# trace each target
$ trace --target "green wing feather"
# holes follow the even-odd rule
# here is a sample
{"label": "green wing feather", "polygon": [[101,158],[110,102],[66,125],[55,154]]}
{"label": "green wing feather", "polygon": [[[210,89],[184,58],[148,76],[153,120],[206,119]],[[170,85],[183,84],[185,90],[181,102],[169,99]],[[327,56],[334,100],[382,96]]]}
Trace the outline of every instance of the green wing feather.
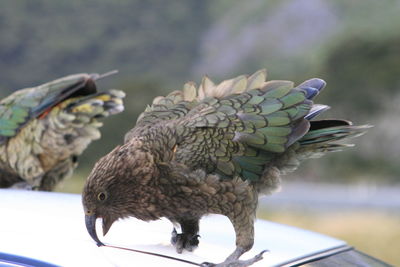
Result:
{"label": "green wing feather", "polygon": [[48,109],[79,92],[80,95],[87,95],[97,91],[92,80],[92,76],[87,74],[77,74],[68,76],[62,78],[36,87],[23,89],[17,91],[11,95],[0,101],[0,143],[18,134],[19,130],[32,120],[39,116]]}
{"label": "green wing feather", "polygon": [[[255,180],[259,179],[267,163],[272,161],[277,154],[282,153],[292,144],[302,137],[308,131],[309,123],[305,118],[312,106],[312,101],[308,100],[305,91],[300,88],[294,88],[293,83],[286,81],[273,81],[262,84],[260,87],[247,90],[239,94],[228,95],[219,99],[213,98],[205,98],[193,109],[187,115],[183,120],[184,128],[193,129],[185,134],[197,136],[196,142],[185,142],[185,135],[178,146],[183,148],[176,158],[193,166],[201,164],[209,171],[215,171],[221,175],[227,177],[239,176],[246,180]],[[200,150],[202,146],[206,148]]]}

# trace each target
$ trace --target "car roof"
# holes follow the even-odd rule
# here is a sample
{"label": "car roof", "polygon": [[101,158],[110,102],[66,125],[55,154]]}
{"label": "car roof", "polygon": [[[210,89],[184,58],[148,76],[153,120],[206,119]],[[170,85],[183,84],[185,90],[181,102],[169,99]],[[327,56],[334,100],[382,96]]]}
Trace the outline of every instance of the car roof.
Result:
{"label": "car roof", "polygon": [[[187,264],[164,258],[107,247],[97,247],[86,231],[80,195],[49,192],[40,192],[4,189],[0,189],[0,252],[18,255],[57,265],[68,266],[124,266],[134,264],[140,266],[191,266]],[[121,220],[114,223],[108,234],[104,237],[100,234],[100,239],[106,244],[143,250],[183,259],[198,263],[207,262],[221,262],[235,249],[235,235],[232,225],[226,217],[215,215],[203,217],[200,224],[200,245],[196,251],[177,254],[170,244],[172,225],[167,219],[149,222],[145,222],[132,218]],[[257,220],[255,224],[255,243],[251,251],[243,255],[241,259],[249,258],[266,249],[270,251],[264,255],[264,259],[252,266],[276,266],[312,255],[346,246],[344,241],[306,230],[262,220]],[[97,228],[98,233],[102,233],[101,229]]]}

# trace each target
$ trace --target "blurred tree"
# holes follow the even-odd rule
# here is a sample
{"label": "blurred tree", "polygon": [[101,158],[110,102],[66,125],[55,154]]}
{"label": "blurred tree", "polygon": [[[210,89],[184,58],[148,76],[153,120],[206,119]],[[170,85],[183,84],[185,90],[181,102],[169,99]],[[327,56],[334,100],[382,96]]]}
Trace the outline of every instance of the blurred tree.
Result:
{"label": "blurred tree", "polygon": [[196,54],[197,44],[203,30],[208,24],[208,17],[206,11],[208,1],[184,0],[173,0],[166,2],[154,0],[145,1],[135,0],[120,0],[116,1],[104,0],[88,1],[78,0],[62,1],[40,0],[33,1],[21,0],[19,1],[1,1],[0,6],[0,36],[2,36],[0,44],[0,85],[3,96],[12,89],[30,86],[68,74],[80,72],[102,72],[117,68],[120,72],[119,79],[125,80],[145,76],[168,82],[183,76],[188,76],[188,70]]}
{"label": "blurred tree", "polygon": [[350,38],[338,44],[332,51],[327,58],[325,65],[321,72],[329,85],[333,90],[326,90],[321,97],[332,103],[332,106],[341,106],[343,112],[348,114],[352,113],[360,119],[366,119],[366,118],[383,111],[389,97],[393,97],[400,88],[400,34],[395,38],[374,40],[355,38]]}

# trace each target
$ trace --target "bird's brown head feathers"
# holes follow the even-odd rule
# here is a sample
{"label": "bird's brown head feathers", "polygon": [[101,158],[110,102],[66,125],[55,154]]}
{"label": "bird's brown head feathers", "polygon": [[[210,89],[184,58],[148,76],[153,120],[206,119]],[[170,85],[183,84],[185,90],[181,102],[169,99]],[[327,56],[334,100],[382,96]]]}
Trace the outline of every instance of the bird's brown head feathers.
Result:
{"label": "bird's brown head feathers", "polygon": [[102,218],[103,224],[103,235],[107,233],[113,223],[118,219],[130,216],[135,216],[135,211],[141,208],[142,192],[141,188],[151,182],[154,178],[158,176],[158,172],[151,152],[146,149],[141,140],[132,140],[131,142],[117,147],[107,155],[102,158],[96,163],[85,184],[82,196],[86,225],[88,231],[92,238],[100,245],[102,244],[96,235],[95,224],[97,218]]}

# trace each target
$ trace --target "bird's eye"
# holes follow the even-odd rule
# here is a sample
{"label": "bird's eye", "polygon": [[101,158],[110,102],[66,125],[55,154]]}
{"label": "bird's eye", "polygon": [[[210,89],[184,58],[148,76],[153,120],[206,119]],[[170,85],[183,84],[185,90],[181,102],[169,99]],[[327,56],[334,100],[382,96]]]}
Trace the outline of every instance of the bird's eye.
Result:
{"label": "bird's eye", "polygon": [[100,192],[97,197],[99,201],[103,201],[106,200],[107,196],[106,192]]}

